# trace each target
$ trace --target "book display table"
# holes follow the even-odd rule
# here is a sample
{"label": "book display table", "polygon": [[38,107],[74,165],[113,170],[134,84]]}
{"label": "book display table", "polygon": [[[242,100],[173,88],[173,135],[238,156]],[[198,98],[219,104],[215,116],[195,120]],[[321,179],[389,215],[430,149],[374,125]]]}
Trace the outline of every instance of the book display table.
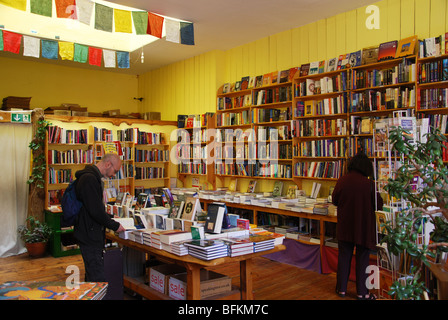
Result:
{"label": "book display table", "polygon": [[[224,257],[211,260],[201,260],[190,255],[178,256],[164,250],[160,250],[134,241],[122,239],[111,232],[106,234],[107,239],[127,247],[141,251],[165,262],[172,263],[184,266],[187,272],[187,300],[200,300],[200,269],[208,267],[213,267],[239,261],[240,275],[240,285],[239,292],[231,291],[232,299],[253,300],[252,274],[252,259],[256,257],[286,249],[284,245],[278,245],[273,249],[244,255],[235,257]],[[155,290],[133,278],[124,275],[124,286],[130,289],[148,299],[170,299],[169,297]],[[222,298],[229,299],[229,295],[225,297],[216,297],[216,299]]]}

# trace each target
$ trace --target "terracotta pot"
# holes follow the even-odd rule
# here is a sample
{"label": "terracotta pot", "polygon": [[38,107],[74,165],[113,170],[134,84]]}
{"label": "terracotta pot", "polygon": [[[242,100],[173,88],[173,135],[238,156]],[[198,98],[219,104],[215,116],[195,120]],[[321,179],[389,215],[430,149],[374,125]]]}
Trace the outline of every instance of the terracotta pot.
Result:
{"label": "terracotta pot", "polygon": [[36,243],[25,243],[25,246],[28,252],[29,256],[33,257],[34,258],[41,257],[45,254],[46,250],[47,242],[38,242]]}

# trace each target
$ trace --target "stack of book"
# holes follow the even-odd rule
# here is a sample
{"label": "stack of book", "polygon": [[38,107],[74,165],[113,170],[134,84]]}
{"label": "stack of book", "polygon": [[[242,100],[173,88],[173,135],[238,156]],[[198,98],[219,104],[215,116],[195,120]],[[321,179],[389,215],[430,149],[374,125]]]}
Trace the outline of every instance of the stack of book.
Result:
{"label": "stack of book", "polygon": [[170,252],[176,255],[181,256],[188,255],[188,249],[185,245],[185,242],[191,240],[185,240],[181,241],[178,241],[171,243],[169,252]]}
{"label": "stack of book", "polygon": [[228,249],[228,255],[231,257],[239,256],[241,255],[253,253],[254,247],[254,243],[248,238],[250,237],[244,237],[240,238],[230,238],[223,240],[227,245]]}
{"label": "stack of book", "polygon": [[191,240],[192,236],[190,231],[176,230],[162,230],[151,233],[151,246],[156,248],[165,250],[171,253],[171,245],[175,242],[186,240]]}
{"label": "stack of book", "polygon": [[210,240],[202,239],[200,240],[193,240],[185,242],[185,244],[188,248],[188,253],[193,256],[200,259],[205,260],[210,260],[218,258],[228,256],[228,250],[227,246],[224,242],[217,240]]}
{"label": "stack of book", "polygon": [[275,246],[274,241],[275,243],[275,238],[269,235],[252,235],[248,238],[254,243],[254,252],[258,252],[273,249]]}

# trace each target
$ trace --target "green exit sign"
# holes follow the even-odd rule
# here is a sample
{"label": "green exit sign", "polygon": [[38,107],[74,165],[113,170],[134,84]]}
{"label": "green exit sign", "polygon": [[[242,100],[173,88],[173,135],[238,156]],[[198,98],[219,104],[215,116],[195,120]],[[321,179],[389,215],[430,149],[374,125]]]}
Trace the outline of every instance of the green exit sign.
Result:
{"label": "green exit sign", "polygon": [[31,121],[31,114],[25,113],[12,113],[11,116],[11,122],[20,123],[30,123]]}

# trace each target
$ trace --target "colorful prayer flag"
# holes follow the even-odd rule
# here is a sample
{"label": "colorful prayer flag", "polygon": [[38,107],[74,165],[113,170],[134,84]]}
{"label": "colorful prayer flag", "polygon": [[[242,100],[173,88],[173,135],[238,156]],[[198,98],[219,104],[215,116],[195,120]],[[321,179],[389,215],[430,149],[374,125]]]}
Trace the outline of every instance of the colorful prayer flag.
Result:
{"label": "colorful prayer flag", "polygon": [[148,12],[148,22],[147,33],[154,36],[161,39],[162,35],[163,26],[164,18],[161,16],[157,15],[150,12]]}
{"label": "colorful prayer flag", "polygon": [[23,55],[26,56],[34,57],[39,58],[40,54],[40,39],[37,38],[24,35],[23,38]]}
{"label": "colorful prayer flag", "polygon": [[55,0],[56,9],[57,17],[60,18],[64,18],[77,19],[77,13],[76,4],[75,0]]}
{"label": "colorful prayer flag", "polygon": [[42,57],[49,59],[57,60],[58,58],[58,43],[57,41],[41,39],[42,47]]}
{"label": "colorful prayer flag", "polygon": [[76,0],[76,2],[78,21],[79,21],[85,24],[90,25],[94,4],[92,1],[88,0]]}
{"label": "colorful prayer flag", "polygon": [[133,21],[134,23],[134,27],[137,35],[147,34],[148,22],[148,12],[144,11],[133,11],[132,14]]}
{"label": "colorful prayer flag", "polygon": [[59,54],[62,60],[73,60],[74,58],[74,43],[70,42],[59,42]]}
{"label": "colorful prayer flag", "polygon": [[117,59],[118,67],[121,68],[128,68],[130,67],[129,60],[129,52],[117,51]]}
{"label": "colorful prayer flag", "polygon": [[190,45],[194,45],[194,32],[193,23],[185,22],[180,22],[180,32],[181,44]]}
{"label": "colorful prayer flag", "polygon": [[113,8],[108,7],[97,3],[95,3],[95,29],[101,30],[104,31],[112,32],[113,20]]}
{"label": "colorful prayer flag", "polygon": [[109,68],[115,68],[116,66],[116,56],[115,51],[111,50],[103,49],[103,53],[104,67]]}
{"label": "colorful prayer flag", "polygon": [[114,9],[114,10],[115,32],[132,33],[132,16],[131,11],[116,9]]}
{"label": "colorful prayer flag", "polygon": [[89,47],[89,64],[92,65],[101,66],[102,56],[102,49],[91,47]]}
{"label": "colorful prayer flag", "polygon": [[3,50],[17,54],[19,54],[21,45],[22,36],[23,35],[12,32],[4,30],[3,31]]}
{"label": "colorful prayer flag", "polygon": [[86,63],[88,59],[88,48],[87,46],[75,43],[74,46],[74,60],[75,62]]}
{"label": "colorful prayer flag", "polygon": [[36,14],[44,16],[51,17],[52,15],[52,0],[30,0],[30,12]]}
{"label": "colorful prayer flag", "polygon": [[28,0],[0,0],[0,3],[5,5],[19,10],[26,11],[27,1]]}
{"label": "colorful prayer flag", "polygon": [[179,21],[174,20],[170,19],[165,19],[166,39],[168,41],[172,42],[179,43],[180,39],[180,25]]}

